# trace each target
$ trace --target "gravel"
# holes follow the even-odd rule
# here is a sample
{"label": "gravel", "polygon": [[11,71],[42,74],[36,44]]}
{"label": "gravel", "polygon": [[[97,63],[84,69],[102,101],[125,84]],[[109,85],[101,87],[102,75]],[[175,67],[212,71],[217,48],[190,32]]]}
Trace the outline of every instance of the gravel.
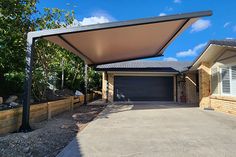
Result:
{"label": "gravel", "polygon": [[57,155],[76,135],[78,133],[104,109],[106,105],[88,105],[86,106],[81,106],[72,112],[66,112],[55,117],[50,120],[43,121],[38,123],[31,124],[31,127],[35,130],[28,133],[14,133],[10,134],[0,137],[0,157],[53,157]]}

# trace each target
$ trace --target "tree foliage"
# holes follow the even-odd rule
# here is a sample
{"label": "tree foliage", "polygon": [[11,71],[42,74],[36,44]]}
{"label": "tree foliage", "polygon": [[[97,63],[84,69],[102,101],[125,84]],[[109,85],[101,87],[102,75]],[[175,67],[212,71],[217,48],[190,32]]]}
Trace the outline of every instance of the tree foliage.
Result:
{"label": "tree foliage", "polygon": [[[36,7],[37,1],[27,0],[2,0],[0,3],[0,73],[0,95],[22,93],[23,89],[26,48],[26,39],[28,31],[47,29],[51,29],[71,26],[75,17],[73,11],[69,12],[56,8],[48,9],[50,8],[45,8],[43,13],[39,12]],[[79,57],[56,45],[48,41],[42,39],[38,39],[35,45],[35,52],[34,56],[32,88],[34,98],[40,101],[41,100],[47,99],[46,94],[47,90],[51,87],[61,89],[62,75],[64,72],[64,88],[83,90],[84,80],[83,81],[84,71],[84,63]],[[101,87],[101,76],[90,67],[88,74],[89,78],[89,85],[90,91]]]}

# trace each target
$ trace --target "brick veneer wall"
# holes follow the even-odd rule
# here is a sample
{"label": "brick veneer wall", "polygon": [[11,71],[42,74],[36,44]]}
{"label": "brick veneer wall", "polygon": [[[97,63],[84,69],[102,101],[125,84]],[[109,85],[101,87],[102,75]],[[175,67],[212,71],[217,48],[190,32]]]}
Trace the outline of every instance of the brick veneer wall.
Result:
{"label": "brick veneer wall", "polygon": [[209,100],[210,92],[210,67],[208,63],[203,62],[198,69],[199,75],[199,106],[202,108],[206,108],[210,107],[210,98]]}
{"label": "brick veneer wall", "polygon": [[202,63],[198,70],[199,74],[199,99],[200,103],[199,104],[200,108],[211,108],[217,111],[233,114],[235,114],[236,116],[236,97],[225,96],[217,95],[211,95],[210,86],[211,76],[210,72],[210,68],[209,64],[205,63]]}
{"label": "brick veneer wall", "polygon": [[107,78],[108,79],[106,74],[104,71],[102,74],[102,99],[107,99],[107,93],[106,95],[107,87],[107,80],[108,82]]}
{"label": "brick veneer wall", "polygon": [[189,71],[187,74],[186,72],[185,81],[186,81],[185,84],[186,88],[185,86],[186,90],[186,101],[187,103],[196,104],[198,103],[198,94],[196,88],[197,83],[196,82],[196,73],[192,72],[190,73]]}
{"label": "brick veneer wall", "polygon": [[107,89],[107,80],[108,82],[108,101],[113,102],[114,86],[114,74],[109,73],[106,77],[106,75],[104,71],[103,73],[102,88],[102,98],[105,99],[107,98],[107,91],[106,93]]}
{"label": "brick veneer wall", "polygon": [[113,102],[114,88],[114,74],[108,74],[108,80],[109,84],[108,91],[108,100],[111,102]]}
{"label": "brick veneer wall", "polygon": [[236,115],[236,97],[232,97],[218,96],[210,96],[211,106],[214,110],[227,113],[234,114]]}

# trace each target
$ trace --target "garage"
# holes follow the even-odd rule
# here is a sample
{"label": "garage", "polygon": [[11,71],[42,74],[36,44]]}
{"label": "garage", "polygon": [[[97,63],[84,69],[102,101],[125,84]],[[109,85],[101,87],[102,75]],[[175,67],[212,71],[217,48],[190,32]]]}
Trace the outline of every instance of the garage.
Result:
{"label": "garage", "polygon": [[128,61],[109,64],[101,65],[96,67],[96,70],[102,72],[102,98],[106,100],[111,102],[116,101],[173,101],[178,102],[180,95],[181,97],[182,86],[179,86],[177,78],[180,73],[187,70],[192,63],[190,62],[166,61],[153,61],[140,60],[136,61]]}
{"label": "garage", "polygon": [[114,101],[174,101],[174,84],[173,77],[171,76],[114,76]]}

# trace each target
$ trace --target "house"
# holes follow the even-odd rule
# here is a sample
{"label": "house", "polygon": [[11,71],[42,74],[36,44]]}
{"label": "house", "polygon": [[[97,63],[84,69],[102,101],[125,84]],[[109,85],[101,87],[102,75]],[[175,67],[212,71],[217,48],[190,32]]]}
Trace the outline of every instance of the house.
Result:
{"label": "house", "polygon": [[162,61],[144,61],[132,61],[115,63],[111,64],[101,65],[96,68],[100,71],[105,71],[103,74],[103,98],[108,98],[109,101],[178,101],[177,83],[177,76],[183,71],[187,70],[187,67],[192,64],[189,62]]}
{"label": "house", "polygon": [[202,53],[197,58],[193,63],[189,69],[188,73],[193,73],[198,74],[199,82],[199,106],[202,108],[208,108],[229,113],[236,114],[236,40],[214,40],[209,42]]}
{"label": "house", "polygon": [[198,104],[202,108],[208,108],[236,114],[236,40],[214,40],[209,42],[202,52],[193,63],[189,62],[167,61],[146,61],[148,60],[130,61],[100,65],[96,67],[97,70],[103,72],[102,90],[103,98],[112,102],[115,101],[169,101],[187,103]]}

